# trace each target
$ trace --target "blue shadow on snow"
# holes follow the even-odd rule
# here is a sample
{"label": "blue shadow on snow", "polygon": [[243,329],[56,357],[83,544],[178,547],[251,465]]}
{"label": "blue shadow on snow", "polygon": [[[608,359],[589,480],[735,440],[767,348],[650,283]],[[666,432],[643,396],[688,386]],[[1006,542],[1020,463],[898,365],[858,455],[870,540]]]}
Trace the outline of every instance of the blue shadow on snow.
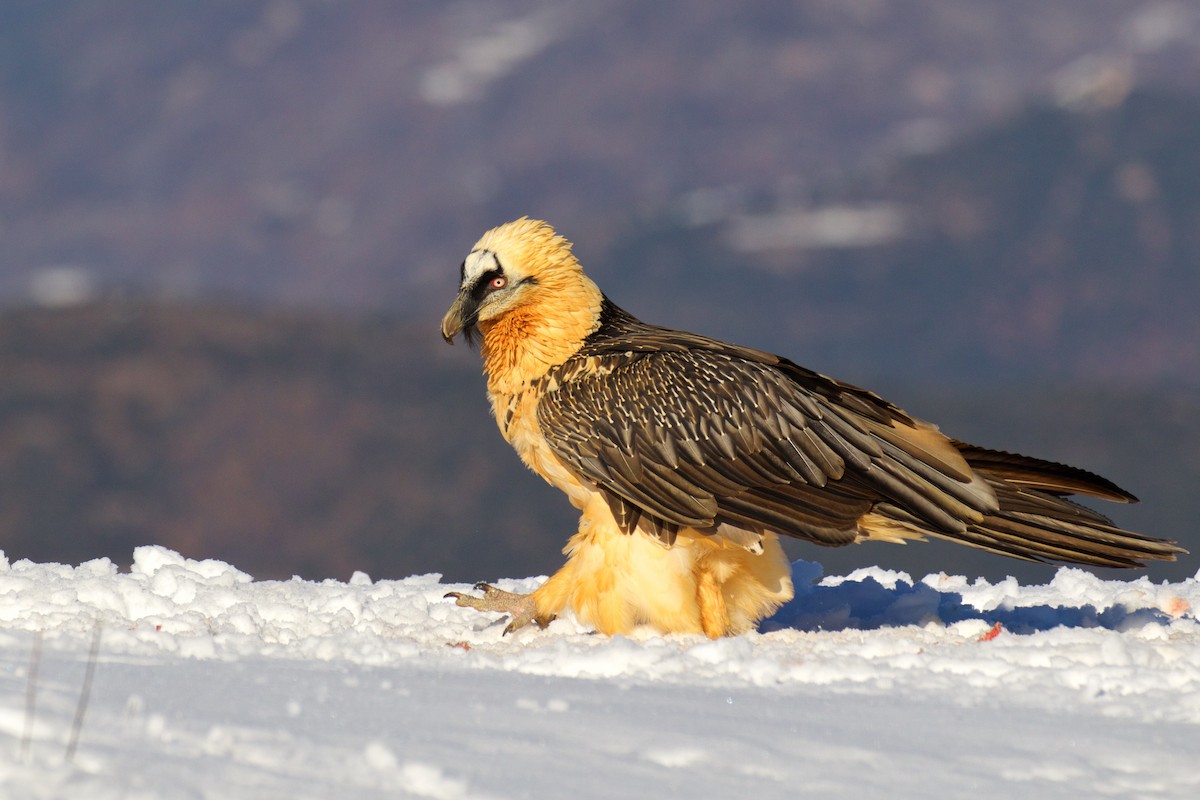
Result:
{"label": "blue shadow on snow", "polygon": [[966,620],[981,620],[991,625],[999,623],[1011,633],[1031,633],[1061,627],[1124,630],[1138,628],[1148,624],[1168,624],[1175,618],[1155,608],[1132,608],[1118,603],[1100,612],[1094,605],[1068,606],[1039,605],[1017,606],[1006,600],[990,610],[982,610],[966,602],[962,594],[955,591],[941,591],[921,581],[911,583],[899,577],[891,588],[872,576],[844,579],[836,585],[819,585],[824,569],[815,562],[796,561],[793,566],[796,597],[759,625],[762,632],[788,628],[805,631],[865,630],[939,622],[946,625]]}

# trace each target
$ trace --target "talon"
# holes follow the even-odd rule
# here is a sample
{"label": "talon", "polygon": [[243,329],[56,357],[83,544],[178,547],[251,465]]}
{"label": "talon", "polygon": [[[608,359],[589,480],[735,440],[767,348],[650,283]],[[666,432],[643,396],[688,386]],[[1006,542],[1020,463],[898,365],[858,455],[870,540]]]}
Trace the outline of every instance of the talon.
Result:
{"label": "talon", "polygon": [[471,608],[480,611],[490,611],[510,614],[512,619],[503,631],[503,636],[516,631],[533,621],[543,630],[554,617],[543,617],[538,615],[536,604],[531,594],[518,594],[499,589],[485,582],[479,582],[474,585],[475,590],[483,592],[483,597],[478,597],[458,592],[448,592],[443,596],[448,599],[453,598],[457,606]]}
{"label": "talon", "polygon": [[553,616],[546,618],[534,615],[530,618],[521,618],[515,617],[506,627],[501,635],[507,635],[527,625],[531,622],[535,623],[540,630],[544,630],[557,617]]}

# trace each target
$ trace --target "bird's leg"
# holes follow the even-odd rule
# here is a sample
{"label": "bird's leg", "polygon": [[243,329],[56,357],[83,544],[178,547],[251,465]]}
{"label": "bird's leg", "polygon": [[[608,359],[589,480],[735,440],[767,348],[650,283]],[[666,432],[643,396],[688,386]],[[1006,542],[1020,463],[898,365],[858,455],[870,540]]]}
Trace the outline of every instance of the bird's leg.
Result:
{"label": "bird's leg", "polygon": [[448,592],[445,598],[454,598],[457,606],[471,608],[481,611],[489,611],[507,613],[513,618],[503,632],[506,635],[520,629],[533,622],[540,628],[545,628],[555,617],[544,617],[538,615],[535,601],[532,594],[518,594],[499,589],[484,582],[479,582],[473,587],[478,591],[482,591],[483,595],[478,597],[457,592]]}

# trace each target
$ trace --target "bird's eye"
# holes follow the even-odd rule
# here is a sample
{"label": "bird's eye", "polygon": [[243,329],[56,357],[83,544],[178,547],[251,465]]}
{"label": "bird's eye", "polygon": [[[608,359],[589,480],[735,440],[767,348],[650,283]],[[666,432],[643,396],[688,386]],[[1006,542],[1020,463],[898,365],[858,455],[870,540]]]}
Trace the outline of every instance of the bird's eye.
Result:
{"label": "bird's eye", "polygon": [[495,276],[490,282],[490,289],[496,290],[504,288],[507,282],[505,276]]}

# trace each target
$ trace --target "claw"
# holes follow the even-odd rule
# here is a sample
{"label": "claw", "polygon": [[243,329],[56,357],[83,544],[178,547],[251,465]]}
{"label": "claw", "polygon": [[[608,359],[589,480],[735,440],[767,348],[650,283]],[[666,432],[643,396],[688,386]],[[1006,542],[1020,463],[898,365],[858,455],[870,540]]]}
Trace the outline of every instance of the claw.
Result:
{"label": "claw", "polygon": [[503,631],[504,635],[514,632],[533,622],[540,628],[544,629],[554,617],[542,617],[537,614],[536,604],[531,594],[518,594],[499,589],[485,582],[479,582],[474,585],[474,589],[484,593],[482,597],[477,597],[458,592],[449,592],[443,597],[455,599],[456,606],[472,608],[479,611],[490,611],[510,614],[512,619]]}

